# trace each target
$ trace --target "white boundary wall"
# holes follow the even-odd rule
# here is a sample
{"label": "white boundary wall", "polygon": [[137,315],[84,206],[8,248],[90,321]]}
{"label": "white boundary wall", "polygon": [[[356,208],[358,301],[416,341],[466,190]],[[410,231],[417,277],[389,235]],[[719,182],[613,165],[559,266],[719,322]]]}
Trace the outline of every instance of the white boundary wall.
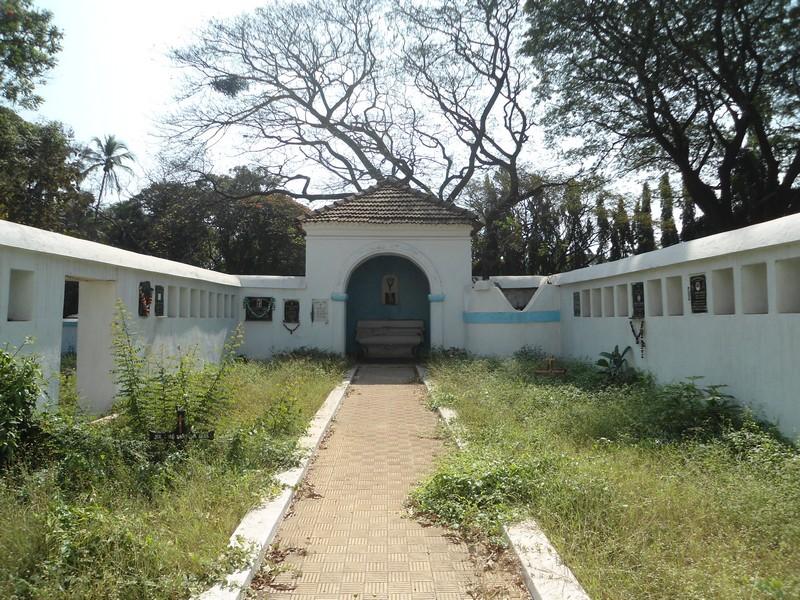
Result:
{"label": "white boundary wall", "polygon": [[[56,401],[63,324],[61,319],[65,277],[79,280],[82,288],[78,336],[78,385],[92,411],[108,410],[114,391],[111,378],[110,327],[114,299],[121,298],[133,315],[133,325],[155,352],[171,354],[195,347],[203,360],[218,360],[226,336],[243,320],[246,340],[241,352],[256,359],[281,351],[307,347],[344,352],[347,285],[351,272],[367,259],[381,255],[397,255],[411,260],[427,275],[431,287],[431,346],[463,348],[480,355],[507,355],[525,346],[538,347],[551,354],[595,360],[599,352],[632,345],[631,363],[665,382],[703,375],[702,384],[727,384],[729,392],[795,439],[800,433],[800,370],[796,366],[800,350],[800,214],[617,261],[548,277],[500,277],[472,282],[470,226],[380,225],[324,223],[307,224],[306,277],[231,276],[0,221],[0,342],[18,347],[28,335],[37,338],[25,351],[40,354],[51,400]],[[645,355],[642,359],[630,329],[631,285],[637,281],[645,283]],[[142,281],[165,286],[165,317],[137,317],[138,284]],[[245,321],[242,299],[251,296],[274,297],[275,305],[272,322]],[[693,314],[688,301],[689,276],[705,273],[708,287],[708,314]],[[537,290],[523,310],[515,310],[500,289],[517,287]],[[284,300],[300,301],[300,326],[292,334],[282,323]],[[328,320],[310,320],[313,300],[327,301]],[[578,291],[584,316],[573,316],[573,294]]]}
{"label": "white boundary wall", "polygon": [[[226,338],[239,320],[239,311],[224,313],[225,297],[231,307],[239,307],[240,285],[238,278],[170,261],[149,257],[0,220],[0,343],[20,347],[28,336],[35,339],[21,351],[40,356],[48,397],[41,402],[57,402],[63,321],[62,316],[65,278],[79,279],[80,299],[77,341],[78,351],[78,388],[90,412],[106,412],[111,406],[114,394],[111,347],[111,324],[117,299],[122,299],[131,315],[131,326],[153,350],[169,355],[195,348],[201,360],[219,360]],[[142,281],[165,286],[165,311],[173,303],[176,307],[176,316],[154,317],[154,306],[148,318],[138,317],[138,285]],[[216,303],[221,296],[223,311],[211,310],[208,300],[212,294]],[[187,300],[185,316],[181,316],[180,304],[174,302],[182,292]],[[191,300],[193,289],[197,301],[193,311]],[[206,300],[203,312],[203,296]]]}
{"label": "white boundary wall", "polygon": [[[753,408],[756,413],[776,423],[784,434],[796,439],[800,433],[800,371],[797,360],[800,355],[800,214],[689,242],[626,259],[554,276],[550,280],[561,288],[561,331],[562,353],[568,356],[595,360],[599,352],[630,345],[633,350],[631,361],[636,367],[651,372],[659,381],[669,382],[702,375],[699,385],[726,384],[726,391]],[[643,359],[630,328],[631,286],[635,282],[645,282],[645,353]],[[706,275],[708,312],[693,314],[689,300],[689,276]],[[580,293],[582,313],[593,316],[573,316],[573,293]],[[637,331],[641,322],[633,321]],[[624,295],[626,303],[618,302]]]}

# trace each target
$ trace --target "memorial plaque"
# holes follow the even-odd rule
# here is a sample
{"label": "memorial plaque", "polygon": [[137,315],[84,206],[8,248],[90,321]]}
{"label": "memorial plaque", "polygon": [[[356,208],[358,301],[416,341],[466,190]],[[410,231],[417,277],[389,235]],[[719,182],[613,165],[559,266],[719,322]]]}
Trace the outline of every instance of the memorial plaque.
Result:
{"label": "memorial plaque", "polygon": [[272,321],[272,316],[274,304],[274,299],[271,297],[246,297],[244,300],[245,314],[245,321]]}
{"label": "memorial plaque", "polygon": [[289,324],[295,324],[300,322],[299,317],[300,305],[298,300],[284,300],[284,317],[283,322]]}
{"label": "memorial plaque", "polygon": [[314,299],[312,302],[312,322],[328,324],[328,301],[325,299]]}
{"label": "memorial plaque", "polygon": [[576,318],[581,316],[581,311],[580,292],[573,292],[573,314]]}
{"label": "memorial plaque", "polygon": [[154,303],[155,307],[155,316],[160,317],[164,316],[164,287],[160,285],[155,285],[155,299]]}
{"label": "memorial plaque", "polygon": [[692,313],[707,313],[707,287],[705,274],[700,275],[695,275],[690,277],[690,302]]}
{"label": "memorial plaque", "polygon": [[645,316],[645,307],[644,282],[636,282],[631,285],[632,299],[633,311],[632,318],[637,319],[643,319]]}

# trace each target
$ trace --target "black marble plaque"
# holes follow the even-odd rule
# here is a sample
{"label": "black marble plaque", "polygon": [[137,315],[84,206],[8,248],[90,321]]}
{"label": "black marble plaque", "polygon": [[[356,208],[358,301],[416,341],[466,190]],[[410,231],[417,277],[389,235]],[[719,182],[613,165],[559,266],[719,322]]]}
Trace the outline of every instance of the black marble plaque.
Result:
{"label": "black marble plaque", "polygon": [[284,323],[299,323],[299,318],[300,306],[298,300],[285,300],[284,305]]}
{"label": "black marble plaque", "polygon": [[632,318],[637,319],[643,319],[645,316],[645,305],[644,282],[636,282],[631,285],[632,301],[633,310],[632,314]]}
{"label": "black marble plaque", "polygon": [[705,273],[700,275],[695,275],[690,277],[690,302],[692,313],[707,313],[707,286]]}
{"label": "black marble plaque", "polygon": [[155,288],[155,298],[154,302],[155,316],[160,317],[164,316],[164,286],[156,285]]}

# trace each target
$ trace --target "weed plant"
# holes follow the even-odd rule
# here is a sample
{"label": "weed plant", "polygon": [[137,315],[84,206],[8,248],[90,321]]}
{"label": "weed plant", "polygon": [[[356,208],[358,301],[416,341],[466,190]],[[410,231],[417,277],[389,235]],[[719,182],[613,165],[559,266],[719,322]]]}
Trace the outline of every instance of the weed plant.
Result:
{"label": "weed plant", "polygon": [[[344,365],[341,360],[288,356],[268,362],[246,362],[229,359],[221,365],[200,365],[191,356],[168,359],[145,357],[132,331],[116,335],[118,376],[130,378],[122,388],[118,404],[120,418],[92,426],[74,407],[52,413],[35,413],[32,430],[15,459],[0,476],[0,598],[46,599],[127,599],[186,598],[218,582],[246,557],[244,552],[227,549],[228,539],[244,514],[277,488],[273,474],[297,462],[296,440],[329,391],[340,381]],[[188,416],[196,429],[215,428],[215,439],[190,441],[180,445],[170,442],[150,442],[145,432],[152,427],[174,428],[176,403],[188,400]],[[63,374],[72,390],[75,374]]]}
{"label": "weed plant", "polygon": [[436,387],[431,403],[455,408],[466,431],[467,450],[445,457],[433,475],[412,494],[416,510],[468,534],[500,539],[502,523],[531,517],[537,520],[593,599],[800,598],[800,450],[734,403],[721,386],[708,386],[697,380],[661,386],[639,373],[621,384],[583,363],[567,363],[567,377],[538,376],[533,372],[543,366],[540,354],[528,351],[509,360],[433,355],[428,365]]}

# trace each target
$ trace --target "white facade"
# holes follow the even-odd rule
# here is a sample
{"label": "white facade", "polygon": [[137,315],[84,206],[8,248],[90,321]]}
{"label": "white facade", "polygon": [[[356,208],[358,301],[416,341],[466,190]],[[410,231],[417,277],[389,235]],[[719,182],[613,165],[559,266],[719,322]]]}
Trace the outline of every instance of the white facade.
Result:
{"label": "white facade", "polygon": [[[131,315],[131,325],[154,352],[163,352],[168,355],[194,348],[202,360],[219,360],[226,336],[240,320],[239,307],[240,283],[238,278],[177,263],[145,256],[0,220],[0,343],[21,347],[27,338],[34,338],[22,350],[40,356],[48,394],[43,402],[58,400],[58,376],[62,344],[64,283],[67,278],[79,281],[80,301],[77,334],[78,366],[78,388],[89,411],[102,412],[110,408],[114,394],[111,346],[111,327],[117,299],[122,299]],[[166,308],[175,308],[163,317],[138,318],[138,287],[141,280],[164,286],[167,294]],[[223,301],[223,311],[208,308],[208,298],[213,294],[215,303],[220,296]],[[179,303],[181,294],[185,299],[185,308]],[[223,312],[227,296],[229,311]],[[191,304],[192,291],[197,301]],[[206,305],[203,311],[202,298],[206,298]]]}
{"label": "white facade", "polygon": [[[110,351],[110,326],[116,299],[122,299],[133,316],[133,324],[153,350],[169,354],[195,347],[203,360],[218,360],[226,337],[238,323],[244,322],[245,342],[240,352],[261,359],[278,352],[305,347],[344,352],[346,307],[349,277],[358,266],[376,256],[401,256],[422,270],[430,284],[430,346],[463,348],[480,355],[507,355],[525,346],[538,347],[551,354],[595,360],[599,352],[630,345],[635,349],[630,362],[665,382],[701,375],[705,384],[728,384],[728,391],[795,438],[800,432],[800,369],[795,368],[800,348],[800,214],[618,261],[549,277],[500,277],[472,282],[470,225],[386,225],[326,222],[305,224],[307,240],[305,277],[239,276],[221,274],[0,221],[0,341],[19,346],[27,335],[37,339],[25,349],[39,354],[49,380],[49,397],[57,399],[57,376],[62,340],[62,314],[64,279],[81,281],[78,335],[78,384],[90,410],[107,411],[114,396]],[[138,285],[144,280],[166,288],[165,317],[137,317]],[[645,350],[643,358],[631,332],[631,284],[642,281],[645,292]],[[706,274],[708,313],[692,314],[687,295],[690,276]],[[266,297],[275,300],[272,321],[246,321],[243,298]],[[282,315],[285,300],[299,300],[299,323],[284,325]],[[508,300],[510,288],[535,292],[522,310],[516,310]],[[574,316],[574,292],[580,298],[580,316]],[[315,302],[318,312],[314,320],[310,317]]]}

